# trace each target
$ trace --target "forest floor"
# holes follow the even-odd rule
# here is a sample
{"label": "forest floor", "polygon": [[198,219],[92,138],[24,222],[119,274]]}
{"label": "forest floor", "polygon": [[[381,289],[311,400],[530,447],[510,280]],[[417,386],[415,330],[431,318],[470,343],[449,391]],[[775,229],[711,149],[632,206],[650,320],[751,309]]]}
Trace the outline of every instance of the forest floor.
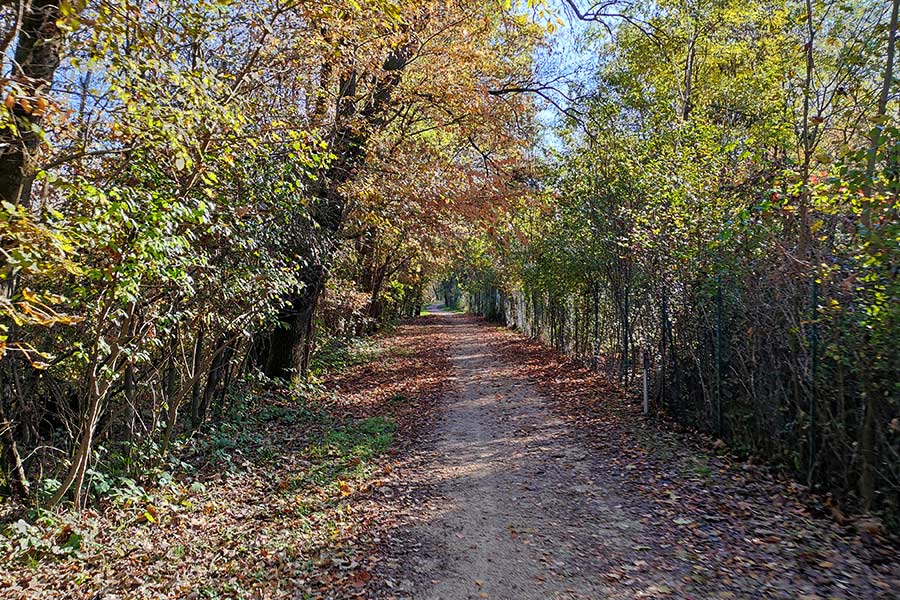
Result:
{"label": "forest floor", "polygon": [[[437,312],[408,322],[377,341],[378,350],[353,366],[329,376],[325,392],[312,403],[271,394],[259,398],[238,423],[183,449],[182,459],[198,468],[140,497],[100,507],[76,517],[49,519],[21,536],[0,560],[0,598],[346,598],[413,599],[790,598],[809,599],[898,598],[900,574],[897,551],[862,521],[835,522],[796,485],[771,475],[767,469],[734,460],[708,440],[656,418],[644,419],[635,403],[598,375],[517,334],[464,315]],[[71,542],[78,535],[77,553],[56,552]]]}

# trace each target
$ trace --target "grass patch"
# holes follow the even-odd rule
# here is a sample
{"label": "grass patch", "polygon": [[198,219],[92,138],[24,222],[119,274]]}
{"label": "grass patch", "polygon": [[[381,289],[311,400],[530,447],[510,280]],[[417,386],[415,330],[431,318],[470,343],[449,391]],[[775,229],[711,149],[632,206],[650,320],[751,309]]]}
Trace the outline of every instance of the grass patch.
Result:
{"label": "grass patch", "polygon": [[381,417],[374,417],[361,420],[347,427],[330,432],[327,436],[326,443],[333,447],[337,447],[342,453],[363,459],[369,459],[384,452],[392,442],[395,429],[394,423],[388,419]]}
{"label": "grass patch", "polygon": [[345,426],[327,431],[321,442],[309,447],[308,454],[311,464],[293,479],[291,487],[296,490],[314,488],[326,491],[332,491],[339,486],[340,481],[365,479],[371,473],[371,462],[386,451],[393,442],[396,427],[393,421],[380,417],[374,417],[356,421]]}
{"label": "grass patch", "polygon": [[690,464],[688,467],[688,474],[705,479],[711,477],[713,470],[708,461],[708,458],[704,456],[696,456],[690,458]]}
{"label": "grass patch", "polygon": [[349,339],[333,339],[326,342],[312,357],[310,367],[310,376],[315,379],[320,379],[330,374],[336,373],[353,366],[369,362],[375,359],[382,353],[382,349],[371,338],[353,338]]}

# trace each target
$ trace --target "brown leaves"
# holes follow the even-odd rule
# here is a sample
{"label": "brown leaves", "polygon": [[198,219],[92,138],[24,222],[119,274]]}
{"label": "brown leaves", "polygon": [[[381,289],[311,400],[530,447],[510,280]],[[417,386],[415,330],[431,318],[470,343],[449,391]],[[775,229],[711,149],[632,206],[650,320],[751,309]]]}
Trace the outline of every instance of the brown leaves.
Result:
{"label": "brown leaves", "polygon": [[364,587],[370,582],[372,578],[371,574],[367,571],[358,571],[351,576],[348,580],[349,584],[354,587]]}
{"label": "brown leaves", "polygon": [[840,530],[830,521],[812,519],[803,498],[804,488],[773,478],[763,469],[731,459],[723,442],[680,428],[663,418],[644,418],[637,404],[603,377],[537,343],[500,329],[485,327],[494,349],[519,368],[512,374],[533,381],[566,420],[581,431],[606,479],[604,486],[619,490],[627,501],[623,508],[640,519],[648,542],[630,545],[650,568],[661,573],[680,573],[680,585],[653,583],[637,590],[642,580],[628,565],[616,566],[601,575],[611,585],[628,589],[628,597],[662,597],[673,594],[689,597],[797,597],[800,589],[815,590],[818,597],[879,597],[888,580],[900,587],[900,566],[895,553],[883,551],[877,539],[883,530],[877,520],[849,518],[831,501],[824,506],[839,524],[853,526],[853,530]]}
{"label": "brown leaves", "polygon": [[345,497],[349,496],[352,492],[352,488],[347,482],[343,481],[339,481],[338,486],[341,497]]}
{"label": "brown leaves", "polygon": [[[195,477],[206,485],[195,495],[187,489],[175,498],[124,508],[107,506],[98,514],[85,513],[83,530],[96,531],[96,544],[90,547],[91,560],[42,563],[34,567],[6,562],[0,572],[0,597],[77,598],[116,593],[133,598],[190,597],[201,580],[211,593],[226,597],[265,598],[368,598],[380,563],[379,546],[392,524],[383,512],[386,504],[403,497],[406,492],[397,468],[388,463],[358,466],[371,470],[372,479],[353,479],[344,475],[326,487],[296,486],[298,472],[307,472],[318,463],[305,449],[315,430],[275,419],[254,424],[266,446],[277,450],[275,459],[257,457],[256,448],[242,447],[243,468],[222,476],[221,465],[212,464]],[[333,394],[320,405],[336,419],[388,416],[398,423],[397,446],[387,460],[403,460],[404,448],[411,446],[436,410],[435,401],[447,378],[446,339],[439,334],[431,337],[427,318],[399,329],[390,338],[382,340],[386,352],[375,361],[349,369],[327,384]],[[260,410],[295,406],[296,401],[268,396]],[[75,545],[74,529],[52,532],[59,543]],[[398,394],[407,400],[392,401]]]}

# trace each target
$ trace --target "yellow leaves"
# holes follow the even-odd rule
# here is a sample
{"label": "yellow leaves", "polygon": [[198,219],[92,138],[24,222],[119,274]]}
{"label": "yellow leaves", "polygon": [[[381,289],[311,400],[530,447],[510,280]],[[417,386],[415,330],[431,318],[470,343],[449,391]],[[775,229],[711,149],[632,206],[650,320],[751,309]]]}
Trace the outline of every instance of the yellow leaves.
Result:
{"label": "yellow leaves", "polygon": [[78,0],[74,1],[64,1],[59,3],[59,13],[60,17],[56,20],[57,27],[64,31],[74,31],[78,29],[80,25],[78,14],[84,7],[85,2]]}
{"label": "yellow leaves", "polygon": [[341,480],[342,481],[338,481],[338,486],[340,493],[341,497],[346,497],[352,494],[352,489],[350,485],[345,481]]}
{"label": "yellow leaves", "polygon": [[19,325],[26,325],[51,326],[58,323],[68,325],[79,322],[82,318],[61,313],[50,307],[47,303],[60,303],[64,298],[50,294],[42,297],[26,287],[21,293],[22,300],[15,303],[5,300],[0,301],[0,314],[4,314]]}
{"label": "yellow leaves", "polygon": [[555,33],[556,30],[565,26],[565,22],[561,18],[557,16],[558,17],[548,19],[548,20],[545,26],[547,33],[551,34]]}
{"label": "yellow leaves", "polygon": [[[21,352],[23,356],[30,364],[34,368],[40,370],[44,370],[52,366],[44,360],[51,358],[48,354],[40,352],[28,343],[9,343],[7,335],[0,335],[0,358],[11,351],[16,351]],[[5,331],[5,328],[0,330]]]}
{"label": "yellow leaves", "polygon": [[145,509],[142,515],[140,516],[139,521],[148,523],[153,524],[158,522],[159,516],[157,508],[153,504],[148,504]]}
{"label": "yellow leaves", "polygon": [[[26,287],[19,292],[19,299],[0,298],[0,315],[20,327],[24,326],[51,327],[56,324],[65,325],[70,325],[82,321],[81,317],[67,314],[54,309],[50,304],[60,304],[65,301],[64,297],[50,293],[41,293]],[[49,355],[39,351],[26,342],[15,340],[10,340],[8,334],[9,328],[0,323],[0,358],[12,351],[20,352],[33,368],[43,370],[52,366],[45,360],[49,359]]]}

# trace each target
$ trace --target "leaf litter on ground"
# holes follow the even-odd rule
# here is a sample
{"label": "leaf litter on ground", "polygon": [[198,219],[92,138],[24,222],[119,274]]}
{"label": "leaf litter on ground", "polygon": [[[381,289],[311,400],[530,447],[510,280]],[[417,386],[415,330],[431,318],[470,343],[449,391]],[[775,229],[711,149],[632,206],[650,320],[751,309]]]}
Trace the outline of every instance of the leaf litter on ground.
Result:
{"label": "leaf litter on ground", "polygon": [[[549,399],[553,409],[575,427],[606,480],[605,484],[619,489],[626,509],[647,528],[656,543],[633,548],[649,569],[673,570],[673,575],[696,587],[696,597],[745,598],[767,597],[823,599],[894,598],[900,588],[900,556],[896,540],[882,538],[880,529],[856,526],[861,520],[838,522],[826,517],[835,513],[828,502],[809,493],[804,487],[764,465],[730,457],[723,441],[679,425],[662,414],[643,417],[641,404],[603,376],[534,340],[504,328],[487,326],[493,351],[503,355],[519,376],[526,377]],[[663,589],[647,590],[651,596],[669,595]],[[610,575],[621,580],[627,572],[617,571]]]}
{"label": "leaf litter on ground", "polygon": [[[190,482],[174,482],[162,493],[156,489],[156,504],[104,505],[77,515],[58,517],[50,531],[65,517],[70,534],[57,547],[80,545],[78,549],[47,556],[8,547],[0,574],[0,598],[267,598],[364,598],[379,560],[378,545],[392,525],[379,506],[402,493],[402,474],[391,466],[410,448],[438,405],[447,372],[445,341],[428,334],[429,316],[404,325],[377,340],[378,352],[367,347],[367,356],[342,370],[329,369],[319,398],[300,406],[290,393],[261,395],[243,423],[184,457],[203,465]],[[35,537],[47,533],[35,528]]]}

